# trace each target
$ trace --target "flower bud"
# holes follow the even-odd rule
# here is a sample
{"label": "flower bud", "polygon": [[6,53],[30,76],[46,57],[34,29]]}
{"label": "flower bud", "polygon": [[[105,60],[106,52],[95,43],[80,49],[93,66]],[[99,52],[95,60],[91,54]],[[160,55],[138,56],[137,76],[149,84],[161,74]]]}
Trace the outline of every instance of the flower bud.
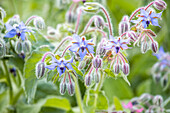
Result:
{"label": "flower bud", "polygon": [[66,90],[66,83],[62,81],[60,84],[60,94],[63,95],[65,94]]}
{"label": "flower bud", "polygon": [[168,75],[164,75],[161,79],[161,86],[166,88],[166,87],[168,84]]}
{"label": "flower bud", "polygon": [[141,51],[143,54],[147,52],[149,47],[148,43],[145,41],[143,41],[141,45]]}
{"label": "flower bud", "polygon": [[78,69],[81,70],[83,69],[89,64],[90,60],[90,59],[86,57],[86,58],[83,59],[79,64]]}
{"label": "flower bud", "polygon": [[115,63],[113,67],[114,72],[116,75],[119,74],[120,70],[120,64],[116,63]]}
{"label": "flower bud", "polygon": [[29,40],[25,40],[23,43],[23,49],[24,53],[28,54],[29,53],[31,52],[31,42]]}
{"label": "flower bud", "polygon": [[122,72],[126,75],[130,74],[129,73],[129,64],[128,63],[124,63],[123,65],[122,63]]}
{"label": "flower bud", "polygon": [[87,74],[85,77],[85,84],[87,87],[91,85],[91,81],[92,81],[91,75]]}
{"label": "flower bud", "polygon": [[33,23],[36,28],[41,30],[45,28],[45,23],[42,17],[37,17],[35,18]]}
{"label": "flower bud", "polygon": [[153,75],[154,80],[156,83],[160,82],[161,77],[161,73],[157,73]]}
{"label": "flower bud", "polygon": [[19,39],[16,43],[15,47],[15,51],[19,54],[21,53],[23,48],[21,47],[23,46],[21,41]]}
{"label": "flower bud", "polygon": [[67,85],[68,94],[71,96],[73,96],[75,91],[75,87],[73,82],[69,83]]}
{"label": "flower bud", "polygon": [[68,11],[66,14],[65,18],[67,23],[74,23],[76,19],[76,14],[72,12]]}
{"label": "flower bud", "polygon": [[97,83],[99,83],[100,79],[100,73],[96,72],[94,76],[94,81]]}
{"label": "flower bud", "polygon": [[94,58],[93,59],[92,63],[93,61],[93,67],[96,68],[101,68],[102,63],[102,59],[100,58],[98,58],[98,56]]}
{"label": "flower bud", "polygon": [[158,106],[162,106],[163,100],[162,96],[158,95],[156,95],[153,100],[153,104],[157,105]]}
{"label": "flower bud", "polygon": [[154,5],[155,8],[159,10],[165,10],[167,6],[167,4],[162,0],[155,0]]}
{"label": "flower bud", "polygon": [[99,8],[98,3],[89,2],[87,2],[83,4],[86,6],[84,8],[83,6],[83,10],[87,12],[93,13],[97,13],[99,10]]}
{"label": "flower bud", "polygon": [[0,58],[4,56],[6,52],[5,42],[1,39],[0,40]]}
{"label": "flower bud", "polygon": [[139,101],[143,102],[141,103],[146,103],[150,101],[151,97],[151,95],[146,93],[142,94],[139,98]]}
{"label": "flower bud", "polygon": [[126,32],[130,30],[130,24],[128,20],[128,16],[124,16],[122,19],[122,20],[119,24],[119,35],[124,34],[122,33]]}
{"label": "flower bud", "polygon": [[105,56],[106,50],[103,45],[102,42],[98,44],[97,49],[97,55],[103,56],[104,54]]}
{"label": "flower bud", "polygon": [[105,26],[105,24],[104,20],[101,16],[97,16],[94,20],[94,23],[97,28],[102,30]]}
{"label": "flower bud", "polygon": [[36,75],[37,79],[39,79],[43,77],[45,72],[45,63],[43,62],[38,62],[36,66]]}
{"label": "flower bud", "polygon": [[2,20],[6,17],[6,13],[4,9],[0,7],[0,20]]}
{"label": "flower bud", "polygon": [[157,53],[158,49],[158,43],[155,41],[154,40],[151,44],[152,51],[155,53]]}

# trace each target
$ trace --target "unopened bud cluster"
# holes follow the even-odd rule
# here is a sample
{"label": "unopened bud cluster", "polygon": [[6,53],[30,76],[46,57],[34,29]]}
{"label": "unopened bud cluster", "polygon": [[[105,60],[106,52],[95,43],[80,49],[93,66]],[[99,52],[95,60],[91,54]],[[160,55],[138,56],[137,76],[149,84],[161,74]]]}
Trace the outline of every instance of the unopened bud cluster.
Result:
{"label": "unopened bud cluster", "polygon": [[31,42],[29,40],[25,40],[23,41],[19,40],[16,42],[15,49],[18,54],[19,54],[23,52],[23,53],[28,54],[31,52],[31,47],[32,49]]}
{"label": "unopened bud cluster", "polygon": [[162,96],[160,95],[156,95],[154,96],[148,93],[145,93],[143,94],[139,97],[135,97],[131,99],[127,106],[125,104],[124,106],[125,108],[130,110],[132,112],[136,112],[138,111],[146,113],[157,113],[155,112],[163,113],[165,109],[163,105],[163,103],[164,101]]}

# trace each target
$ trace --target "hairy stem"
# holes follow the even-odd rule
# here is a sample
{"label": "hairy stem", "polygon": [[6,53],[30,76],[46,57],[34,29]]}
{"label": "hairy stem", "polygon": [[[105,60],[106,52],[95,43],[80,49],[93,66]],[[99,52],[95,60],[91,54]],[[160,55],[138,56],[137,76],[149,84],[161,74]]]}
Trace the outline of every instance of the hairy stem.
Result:
{"label": "hairy stem", "polygon": [[74,39],[70,36],[69,36],[65,38],[60,42],[60,43],[56,49],[55,49],[53,53],[55,54],[58,50],[64,43],[64,42],[68,40],[72,40]]}
{"label": "hairy stem", "polygon": [[80,113],[84,113],[82,100],[81,97],[81,95],[78,83],[78,78],[75,77],[74,74],[71,74],[74,80],[75,84],[75,90],[76,98],[78,105],[80,109]]}

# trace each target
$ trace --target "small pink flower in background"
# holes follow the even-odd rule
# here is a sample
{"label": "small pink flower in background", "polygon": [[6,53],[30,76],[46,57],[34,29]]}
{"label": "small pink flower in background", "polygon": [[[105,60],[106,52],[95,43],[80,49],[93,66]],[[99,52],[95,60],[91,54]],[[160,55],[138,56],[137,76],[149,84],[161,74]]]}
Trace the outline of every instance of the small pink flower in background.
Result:
{"label": "small pink flower in background", "polygon": [[144,109],[142,107],[141,109],[137,109],[136,111],[137,113],[141,113]]}
{"label": "small pink flower in background", "polygon": [[131,102],[130,101],[127,105],[124,103],[122,103],[124,108],[128,109],[132,109],[133,106]]}
{"label": "small pink flower in background", "polygon": [[77,2],[75,3],[82,1],[80,0],[73,0],[73,2]]}
{"label": "small pink flower in background", "polygon": [[128,110],[135,111],[136,113],[140,113],[145,109],[143,108],[138,109],[134,108],[134,107],[132,103],[133,102],[129,102],[127,105],[124,103],[122,103],[122,104],[125,109],[130,109]]}

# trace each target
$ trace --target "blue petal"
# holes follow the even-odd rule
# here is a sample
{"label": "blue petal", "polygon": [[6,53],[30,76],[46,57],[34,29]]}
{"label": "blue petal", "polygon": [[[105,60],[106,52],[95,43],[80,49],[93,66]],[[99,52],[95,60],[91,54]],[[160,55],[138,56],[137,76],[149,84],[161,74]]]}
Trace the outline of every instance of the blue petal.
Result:
{"label": "blue petal", "polygon": [[75,34],[74,33],[73,38],[74,40],[80,43],[81,42],[80,38],[81,39],[79,35]]}
{"label": "blue petal", "polygon": [[25,38],[26,37],[24,32],[22,32],[20,38],[21,36],[21,38],[24,42]]}
{"label": "blue petal", "polygon": [[16,31],[17,30],[13,29],[7,33],[6,34],[4,37],[7,38],[11,38],[15,36],[16,35]]}
{"label": "blue petal", "polygon": [[87,48],[90,53],[94,53],[94,49],[92,45],[87,45]]}
{"label": "blue petal", "polygon": [[83,59],[87,53],[86,49],[82,52],[81,48],[79,51],[79,54],[82,61]]}
{"label": "blue petal", "polygon": [[22,29],[26,28],[26,27],[23,21],[19,24],[19,28]]}
{"label": "blue petal", "polygon": [[147,17],[148,17],[149,13],[143,9],[141,9],[141,15]]}
{"label": "blue petal", "polygon": [[126,44],[122,44],[121,47],[124,49],[128,49],[128,46]]}
{"label": "blue petal", "polygon": [[157,17],[157,18],[161,18],[162,14],[162,12],[158,13],[157,14],[155,13],[151,13],[150,17],[152,18]]}
{"label": "blue petal", "polygon": [[112,49],[113,45],[114,44],[108,44],[110,45],[103,47],[107,50]]}
{"label": "blue petal", "polygon": [[151,21],[152,25],[162,27],[158,24],[158,20],[156,18],[152,18]]}
{"label": "blue petal", "polygon": [[111,38],[110,36],[110,42],[117,44],[118,43],[118,39],[116,39],[112,36]]}
{"label": "blue petal", "polygon": [[7,23],[8,24],[5,24],[6,29],[7,31],[11,31],[12,29],[16,29],[15,28],[11,26],[11,25]]}
{"label": "blue petal", "polygon": [[68,49],[73,52],[77,52],[79,48],[79,45],[78,44],[74,44]]}
{"label": "blue petal", "polygon": [[67,63],[66,66],[69,70],[73,70],[72,65],[69,63]]}
{"label": "blue petal", "polygon": [[47,68],[51,70],[54,70],[56,68],[57,64],[55,63],[50,64],[52,65],[48,65],[44,67]]}
{"label": "blue petal", "polygon": [[142,24],[144,28],[148,28],[147,27],[146,21],[142,21]]}

